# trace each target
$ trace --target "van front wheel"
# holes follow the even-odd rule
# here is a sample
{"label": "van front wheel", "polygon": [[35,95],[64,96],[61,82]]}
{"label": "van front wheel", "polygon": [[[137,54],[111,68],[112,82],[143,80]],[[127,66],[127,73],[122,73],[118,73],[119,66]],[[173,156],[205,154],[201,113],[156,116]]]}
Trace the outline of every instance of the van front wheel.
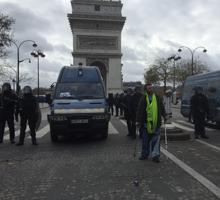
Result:
{"label": "van front wheel", "polygon": [[53,127],[51,126],[50,125],[50,129],[51,141],[54,142],[58,142],[58,136],[55,131]]}

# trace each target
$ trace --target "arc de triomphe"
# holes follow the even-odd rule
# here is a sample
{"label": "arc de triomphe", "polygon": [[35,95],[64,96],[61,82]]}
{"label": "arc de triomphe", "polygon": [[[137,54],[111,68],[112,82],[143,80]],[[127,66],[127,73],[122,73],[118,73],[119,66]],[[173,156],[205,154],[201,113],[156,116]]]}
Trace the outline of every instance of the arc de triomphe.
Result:
{"label": "arc de triomphe", "polygon": [[120,0],[71,0],[72,9],[72,13],[67,15],[68,17],[72,32],[73,36],[73,65],[76,66],[81,62],[83,65],[94,66],[98,66],[101,72],[108,93],[114,93],[121,92],[122,88],[122,68],[121,59],[122,55],[121,50],[121,32],[125,22],[126,18],[122,16],[121,12],[122,8],[122,4]]}

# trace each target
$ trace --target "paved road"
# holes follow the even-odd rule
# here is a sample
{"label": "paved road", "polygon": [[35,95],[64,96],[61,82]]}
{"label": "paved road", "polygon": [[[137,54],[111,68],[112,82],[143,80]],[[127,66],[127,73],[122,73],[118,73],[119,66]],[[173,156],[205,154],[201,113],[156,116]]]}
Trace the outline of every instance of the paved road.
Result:
{"label": "paved road", "polygon": [[[127,127],[123,120],[112,116],[109,128],[109,138],[105,141],[94,138],[73,139],[65,138],[56,144],[51,143],[49,133],[49,127],[45,117],[49,109],[43,109],[43,121],[37,135],[39,146],[32,146],[30,138],[26,138],[24,146],[18,147],[9,143],[8,130],[6,133],[4,143],[0,145],[0,200],[17,199],[43,199],[64,200],[68,199],[81,200],[114,200],[118,199],[131,200],[144,200],[148,199],[169,200],[215,200],[220,199],[220,134],[219,130],[208,128],[207,133],[211,138],[207,140],[172,141],[168,143],[168,149],[165,149],[163,140],[161,143],[161,160],[160,164],[154,163],[150,160],[144,161],[138,161],[141,145],[141,140],[132,140],[126,136],[127,132]],[[179,108],[174,108],[174,125],[180,127],[185,131],[193,133],[193,125],[186,122],[179,113]],[[137,143],[137,155],[135,158],[134,153],[136,141]],[[139,185],[135,186],[134,181],[138,181]]]}

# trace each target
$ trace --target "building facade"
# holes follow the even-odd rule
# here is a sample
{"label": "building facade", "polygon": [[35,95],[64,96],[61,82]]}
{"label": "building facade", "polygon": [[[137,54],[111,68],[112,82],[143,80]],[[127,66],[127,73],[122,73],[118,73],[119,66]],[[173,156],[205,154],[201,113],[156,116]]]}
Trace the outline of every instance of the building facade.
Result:
{"label": "building facade", "polygon": [[121,92],[122,88],[122,68],[121,59],[122,55],[121,50],[121,34],[126,18],[122,16],[122,4],[120,0],[71,0],[72,9],[72,13],[67,15],[68,17],[72,32],[73,36],[73,65],[77,67],[80,62],[84,65],[91,66],[96,66],[100,69],[106,88],[106,93],[114,93]]}

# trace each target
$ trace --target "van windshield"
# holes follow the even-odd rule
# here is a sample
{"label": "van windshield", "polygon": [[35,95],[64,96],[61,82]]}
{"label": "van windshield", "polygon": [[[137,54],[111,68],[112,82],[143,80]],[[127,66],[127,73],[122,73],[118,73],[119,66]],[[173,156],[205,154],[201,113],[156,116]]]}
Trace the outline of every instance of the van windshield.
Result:
{"label": "van windshield", "polygon": [[101,83],[62,83],[58,84],[56,89],[55,96],[56,99],[94,99],[103,98],[105,97],[103,88]]}

